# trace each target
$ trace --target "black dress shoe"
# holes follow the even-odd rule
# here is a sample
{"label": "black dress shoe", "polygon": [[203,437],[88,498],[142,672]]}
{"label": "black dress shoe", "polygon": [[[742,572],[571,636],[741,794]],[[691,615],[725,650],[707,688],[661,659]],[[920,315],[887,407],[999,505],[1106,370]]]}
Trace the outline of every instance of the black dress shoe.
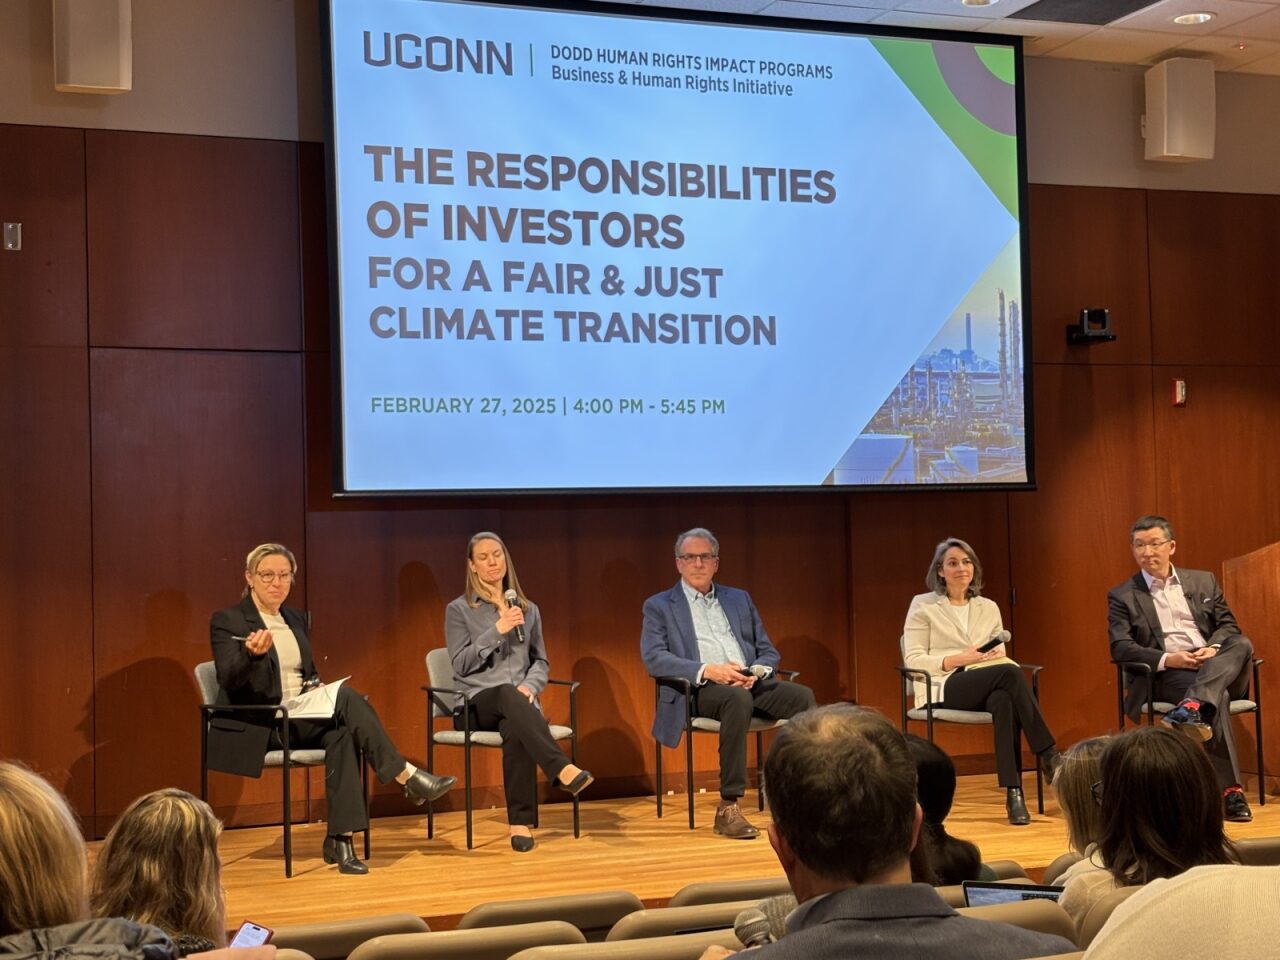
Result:
{"label": "black dress shoe", "polygon": [[1025,804],[1022,788],[1018,787],[1010,787],[1007,791],[1006,809],[1009,823],[1013,825],[1028,825],[1032,820]]}
{"label": "black dress shoe", "polygon": [[1189,706],[1187,701],[1183,701],[1171,711],[1163,716],[1160,721],[1162,725],[1170,728],[1199,742],[1205,742],[1212,738],[1211,712],[1207,703],[1199,708]]}
{"label": "black dress shoe", "polygon": [[336,863],[341,874],[363,875],[369,872],[367,865],[358,859],[354,852],[351,836],[327,836],[324,842],[323,849],[323,858],[325,863],[330,864]]}
{"label": "black dress shoe", "polygon": [[1224,794],[1224,819],[1233,822],[1250,822],[1252,818],[1251,810],[1243,792],[1239,790],[1233,790]]}
{"label": "black dress shoe", "polygon": [[523,853],[532,851],[536,845],[536,841],[532,836],[512,835],[510,838],[512,849],[517,852]]}
{"label": "black dress shoe", "polygon": [[583,770],[568,783],[558,782],[559,787],[573,796],[580,794],[594,779],[593,775],[589,771]]}
{"label": "black dress shoe", "polygon": [[420,769],[416,770],[402,786],[405,796],[412,800],[416,805],[421,805],[425,802],[433,802],[448,792],[456,782],[456,777],[450,776],[437,776]]}

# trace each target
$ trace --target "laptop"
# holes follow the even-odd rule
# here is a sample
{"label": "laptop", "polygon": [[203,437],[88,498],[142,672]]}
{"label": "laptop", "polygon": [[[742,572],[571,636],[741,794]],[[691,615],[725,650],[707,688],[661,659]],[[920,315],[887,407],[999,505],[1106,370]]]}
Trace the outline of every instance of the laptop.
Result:
{"label": "laptop", "polygon": [[1030,883],[974,881],[964,881],[962,887],[966,906],[972,907],[1007,903],[1031,899],[1045,899],[1057,902],[1063,891],[1063,887]]}

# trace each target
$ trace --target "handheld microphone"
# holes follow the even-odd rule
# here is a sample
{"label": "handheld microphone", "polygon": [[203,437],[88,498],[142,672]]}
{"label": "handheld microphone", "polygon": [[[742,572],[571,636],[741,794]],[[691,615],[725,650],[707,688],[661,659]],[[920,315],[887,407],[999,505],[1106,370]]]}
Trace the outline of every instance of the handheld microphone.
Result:
{"label": "handheld microphone", "polygon": [[772,934],[770,921],[763,911],[757,908],[748,908],[739,913],[734,922],[734,934],[742,945],[749,948],[761,946],[775,942],[775,938]]}
{"label": "handheld microphone", "polygon": [[1011,639],[1011,633],[1007,630],[1001,630],[990,639],[977,648],[979,652],[986,653],[1002,643],[1008,643]]}
{"label": "handheld microphone", "polygon": [[771,939],[777,941],[786,935],[786,919],[798,906],[796,897],[792,894],[784,894],[765,899],[759,903],[757,909],[764,914],[769,922]]}
{"label": "handheld microphone", "polygon": [[751,673],[755,676],[757,680],[762,680],[768,677],[771,672],[769,668],[761,664],[754,664],[749,669]]}
{"label": "handheld microphone", "polygon": [[[519,606],[519,598],[517,592],[513,589],[508,589],[504,594],[504,599],[510,606]],[[521,624],[515,627],[516,642],[523,643],[525,639]]]}

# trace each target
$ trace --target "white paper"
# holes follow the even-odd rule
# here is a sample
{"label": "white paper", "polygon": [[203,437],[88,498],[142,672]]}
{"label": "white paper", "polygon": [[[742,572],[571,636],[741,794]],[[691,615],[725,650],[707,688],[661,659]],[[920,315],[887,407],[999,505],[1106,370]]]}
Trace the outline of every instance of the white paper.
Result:
{"label": "white paper", "polygon": [[281,704],[288,710],[290,719],[332,719],[337,697],[342,684],[351,677],[347,676],[331,683],[321,684]]}

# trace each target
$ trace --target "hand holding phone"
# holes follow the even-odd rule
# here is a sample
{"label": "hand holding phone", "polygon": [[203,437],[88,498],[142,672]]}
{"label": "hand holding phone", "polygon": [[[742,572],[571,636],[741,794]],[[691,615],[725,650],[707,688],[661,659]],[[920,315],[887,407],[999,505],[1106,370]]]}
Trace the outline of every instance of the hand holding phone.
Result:
{"label": "hand holding phone", "polygon": [[1002,630],[987,641],[977,647],[977,650],[982,653],[989,652],[1002,643],[1008,642],[1011,638],[1009,631]]}
{"label": "hand holding phone", "polygon": [[269,942],[274,933],[272,929],[246,920],[241,925],[228,946],[235,948],[260,946]]}

